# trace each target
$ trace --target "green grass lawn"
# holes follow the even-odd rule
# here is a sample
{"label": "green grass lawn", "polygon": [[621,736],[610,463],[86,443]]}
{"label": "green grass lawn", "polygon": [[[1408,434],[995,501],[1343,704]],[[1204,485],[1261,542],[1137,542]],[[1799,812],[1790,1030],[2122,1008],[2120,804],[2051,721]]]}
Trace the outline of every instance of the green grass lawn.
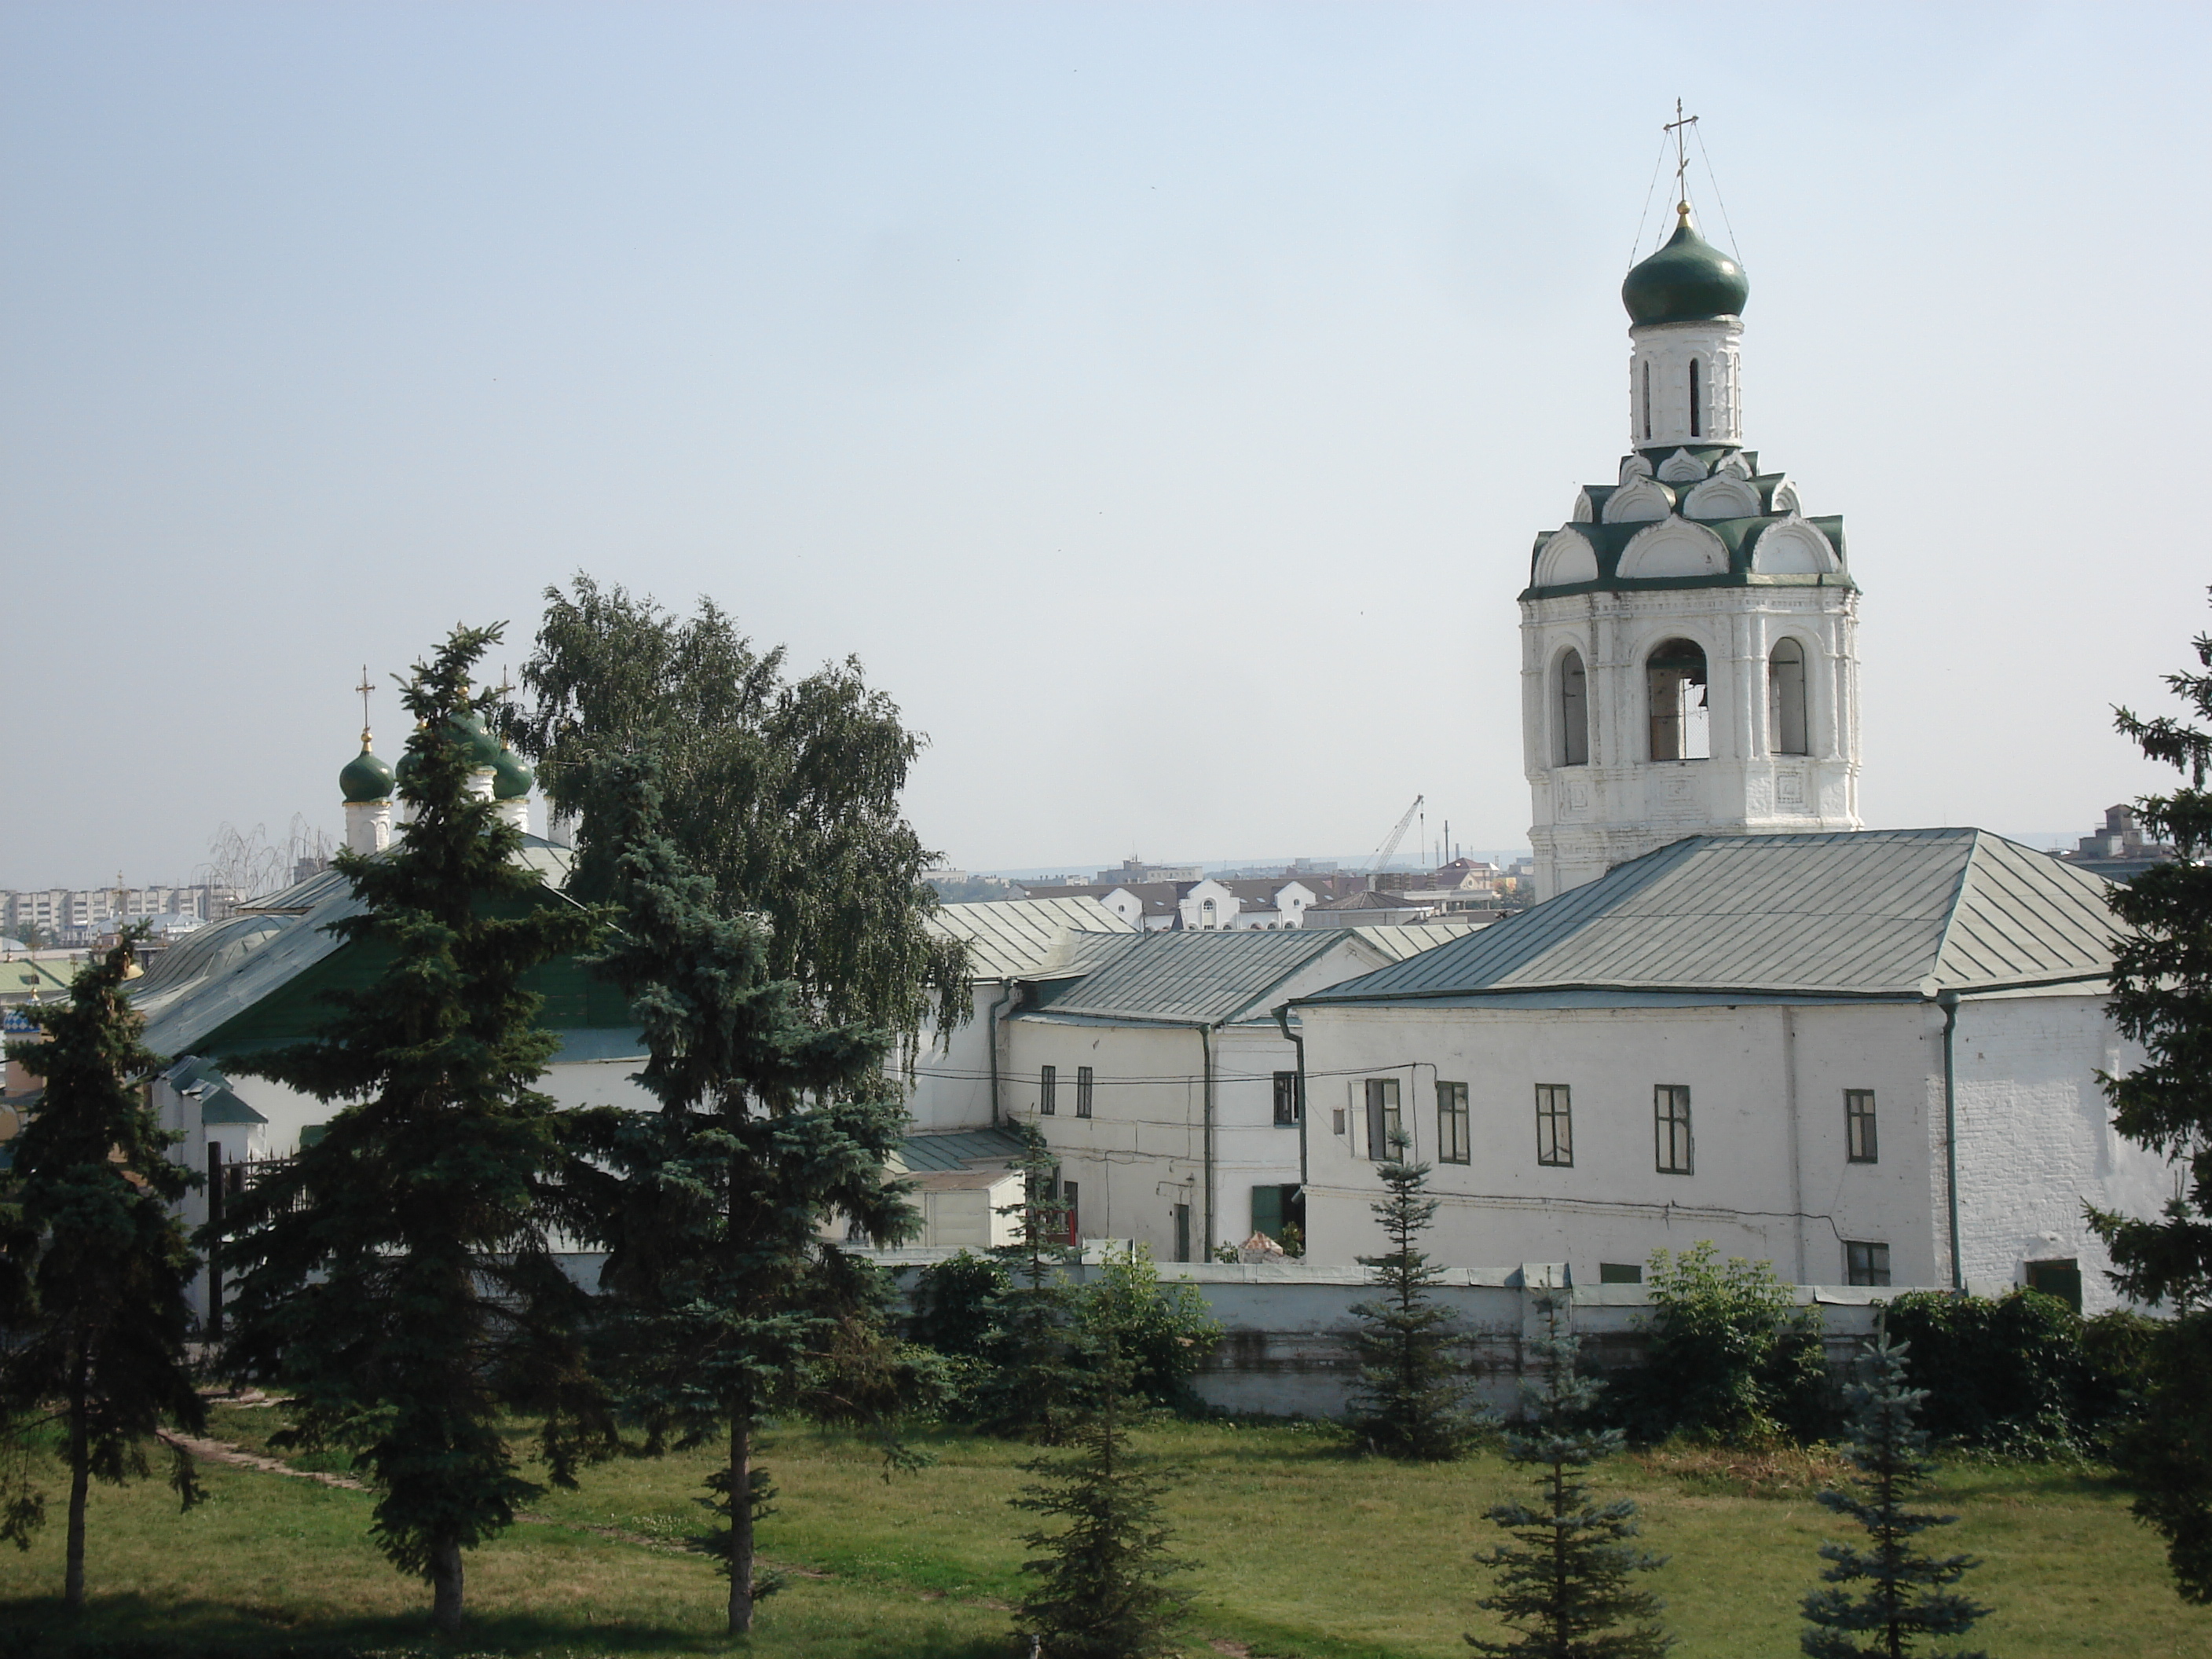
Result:
{"label": "green grass lawn", "polygon": [[[1173,1506],[1196,1601],[1191,1652],[1394,1659],[1465,1655],[1462,1632],[1489,1627],[1473,1603],[1486,1580],[1468,1558],[1498,1536],[1480,1511],[1511,1488],[1513,1474],[1492,1455],[1434,1469],[1345,1458],[1325,1433],[1299,1427],[1170,1424],[1145,1435],[1146,1445],[1187,1470]],[[205,1470],[211,1503],[182,1518],[160,1482],[94,1492],[88,1562],[94,1609],[74,1629],[59,1618],[60,1515],[27,1554],[0,1551],[0,1653],[284,1655],[428,1647],[425,1588],[393,1573],[367,1539],[368,1495],[218,1465]],[[761,1540],[772,1560],[800,1571],[765,1607],[750,1651],[789,1659],[976,1659],[1005,1654],[1006,1605],[1018,1595],[1021,1517],[1006,1507],[1026,1449],[945,1433],[931,1438],[934,1466],[884,1483],[874,1449],[848,1438],[796,1430],[777,1436],[767,1459],[782,1494]],[[469,1559],[470,1651],[647,1656],[718,1650],[721,1581],[683,1541],[704,1519],[696,1503],[708,1457],[690,1454],[590,1470],[580,1492],[547,1494],[526,1523]],[[2069,1655],[2212,1656],[2212,1609],[2186,1607],[2168,1586],[2156,1540],[2128,1516],[2125,1495],[2092,1471],[1958,1462],[1941,1476],[1941,1503],[1965,1517],[1942,1540],[1986,1562],[1967,1587],[1998,1610],[1975,1636],[1998,1659]],[[1795,1654],[1797,1598],[1816,1580],[1818,1542],[1838,1531],[1810,1495],[1820,1472],[1801,1460],[1729,1467],[1723,1458],[1687,1456],[1619,1461],[1603,1480],[1644,1506],[1647,1543],[1673,1558],[1656,1579],[1686,1659]],[[222,1411],[216,1433],[251,1446],[277,1425],[271,1412]]]}

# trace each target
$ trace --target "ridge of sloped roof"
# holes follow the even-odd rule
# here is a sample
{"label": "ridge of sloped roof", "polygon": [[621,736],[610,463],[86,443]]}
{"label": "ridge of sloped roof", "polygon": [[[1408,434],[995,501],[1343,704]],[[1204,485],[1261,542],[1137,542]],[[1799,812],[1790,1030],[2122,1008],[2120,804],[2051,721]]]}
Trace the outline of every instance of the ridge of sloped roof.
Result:
{"label": "ridge of sloped roof", "polygon": [[1616,867],[1602,877],[1455,942],[1300,1000],[1316,1004],[1571,988],[1919,996],[1927,988],[1964,990],[2102,977],[2119,929],[2102,904],[2103,882],[2000,837],[1967,827],[1938,829],[1686,838]]}
{"label": "ridge of sloped roof", "polygon": [[1135,933],[1135,927],[1090,896],[985,901],[942,905],[926,924],[933,931],[969,945],[971,978],[1012,978],[1052,965],[1066,965],[1081,959],[1090,941],[1079,935],[1122,935]]}
{"label": "ridge of sloped roof", "polygon": [[1304,966],[1338,945],[1352,942],[1352,930],[1275,930],[1153,931],[1118,941],[1118,951],[1085,975],[1045,992],[1031,1012],[1197,1025],[1225,1024],[1263,1004],[1267,994]]}

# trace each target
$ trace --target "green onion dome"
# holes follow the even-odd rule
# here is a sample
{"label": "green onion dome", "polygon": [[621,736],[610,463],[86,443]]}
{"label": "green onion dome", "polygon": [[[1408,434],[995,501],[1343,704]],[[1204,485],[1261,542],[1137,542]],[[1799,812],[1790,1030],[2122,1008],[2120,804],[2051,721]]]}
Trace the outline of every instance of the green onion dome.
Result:
{"label": "green onion dome", "polygon": [[1621,288],[1623,303],[1635,325],[1689,322],[1741,314],[1748,295],[1748,279],[1737,262],[1702,239],[1685,204],[1677,230],[1663,247],[1631,269]]}
{"label": "green onion dome", "polygon": [[348,805],[389,800],[392,793],[396,777],[391,768],[371,752],[369,731],[363,730],[361,753],[342,769],[339,778],[343,799]]}
{"label": "green onion dome", "polygon": [[472,769],[495,769],[504,750],[499,740],[489,732],[481,720],[472,713],[464,712],[453,717],[448,726],[449,732],[463,745]]}
{"label": "green onion dome", "polygon": [[495,799],[503,801],[526,798],[534,785],[534,774],[511,750],[502,747],[493,767]]}
{"label": "green onion dome", "polygon": [[[393,772],[394,782],[403,788],[409,785],[419,769],[419,759],[410,744],[397,763]],[[422,729],[422,723],[418,722],[417,730]]]}

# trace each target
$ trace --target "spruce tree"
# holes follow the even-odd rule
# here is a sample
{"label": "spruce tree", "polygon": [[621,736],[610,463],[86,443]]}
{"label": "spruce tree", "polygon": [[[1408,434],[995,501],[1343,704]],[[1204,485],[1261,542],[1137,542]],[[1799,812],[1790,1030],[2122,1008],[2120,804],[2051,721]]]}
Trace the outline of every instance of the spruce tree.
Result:
{"label": "spruce tree", "polygon": [[[86,1507],[90,1479],[116,1484],[149,1473],[144,1445],[167,1422],[197,1432],[205,1414],[193,1383],[185,1346],[192,1323],[187,1293],[198,1263],[173,1207],[198,1178],[166,1156],[182,1136],[161,1128],[143,1089],[161,1061],[140,1042],[143,1023],[123,994],[143,928],[130,928],[107,953],[75,975],[68,1002],[19,1008],[46,1037],[8,1043],[6,1053],[45,1085],[29,1120],[14,1142],[13,1195],[3,1236],[7,1342],[0,1349],[0,1419],[11,1443],[0,1491],[0,1534],[25,1547],[43,1516],[43,1498],[31,1483],[31,1446],[58,1426],[69,1484],[64,1596],[72,1610],[84,1606]],[[170,1447],[170,1481],[186,1510],[200,1498],[188,1453]]]}
{"label": "spruce tree", "polygon": [[1057,1162],[1034,1125],[1018,1126],[1024,1152],[1009,1167],[1022,1174],[1022,1196],[997,1212],[1017,1218],[1020,1231],[1016,1242],[994,1251],[1011,1268],[1011,1282],[991,1299],[990,1325],[979,1350],[988,1368],[969,1408],[978,1425],[992,1435],[1054,1443],[1067,1432],[1079,1404],[1085,1382],[1073,1352],[1075,1296],[1064,1274],[1067,1207],[1059,1196]]}
{"label": "spruce tree", "polygon": [[[1853,1492],[1824,1491],[1817,1495],[1823,1506],[1856,1521],[1869,1534],[1869,1547],[1827,1543],[1819,1552],[1831,1565],[1821,1576],[1832,1588],[1808,1593],[1802,1606],[1810,1628],[1801,1635],[1801,1648],[1814,1659],[1899,1659],[1919,1651],[1922,1640],[1961,1636],[1990,1611],[1949,1589],[1976,1565],[1969,1556],[1930,1557],[1912,1542],[1928,1528],[1952,1524],[1959,1518],[1911,1510],[1905,1505],[1936,1466],[1923,1458],[1928,1437],[1916,1421],[1927,1391],[1905,1387],[1905,1345],[1893,1343],[1881,1331],[1867,1348],[1872,1379],[1846,1388],[1851,1419],[1844,1454],[1859,1472]],[[1946,1659],[1986,1659],[1982,1654],[1951,1650]],[[1859,1583],[1869,1586],[1857,1597],[1842,1587]]]}
{"label": "spruce tree", "polygon": [[723,1524],[713,1544],[728,1578],[727,1626],[732,1635],[751,1629],[756,1602],[775,1582],[757,1572],[755,1529],[775,1492],[754,1454],[761,1419],[778,1408],[865,1410],[834,1371],[866,1370],[882,1352],[879,1287],[874,1268],[831,1240],[833,1221],[881,1245],[910,1236],[915,1218],[903,1185],[884,1174],[905,1129],[904,1109],[882,1072],[889,1039],[878,1030],[819,1024],[798,984],[772,975],[767,933],[754,919],[721,914],[712,884],[660,830],[660,793],[650,762],[624,757],[599,768],[608,798],[628,803],[604,828],[620,846],[611,890],[623,920],[596,966],[633,999],[649,1055],[639,1081],[659,1104],[657,1112],[603,1111],[578,1116],[577,1141],[610,1175],[583,1200],[611,1249],[602,1277],[609,1368],[629,1405],[659,1439],[723,1445],[723,1465],[709,1484]]}
{"label": "spruce tree", "polygon": [[1517,1639],[1504,1644],[1468,1636],[1475,1650],[1503,1659],[1658,1659],[1674,1642],[1656,1622],[1665,1604],[1652,1593],[1632,1587],[1630,1574],[1656,1570],[1666,1559],[1645,1553],[1633,1542],[1640,1532],[1632,1500],[1594,1504],[1583,1472],[1620,1449],[1624,1431],[1589,1426],[1599,1385],[1577,1375],[1578,1341],[1565,1328],[1556,1296],[1540,1301],[1545,1332],[1528,1345],[1541,1380],[1522,1384],[1523,1424],[1504,1435],[1508,1460],[1534,1471],[1539,1503],[1497,1504],[1486,1511],[1486,1518],[1511,1533],[1517,1542],[1477,1553],[1477,1561],[1498,1570],[1501,1588],[1477,1603],[1518,1631]]}
{"label": "spruce tree", "polygon": [[1009,1501],[1019,1510],[1065,1521],[1060,1530],[1027,1532],[1021,1541],[1041,1553],[1023,1564],[1042,1581],[1019,1603],[1016,1632],[1032,1638],[1044,1659],[1150,1659],[1183,1651],[1176,1635],[1188,1598],[1167,1581],[1192,1565],[1170,1553],[1170,1529],[1161,1518],[1160,1504],[1174,1472],[1158,1468],[1133,1451],[1129,1430],[1145,1409],[1135,1387],[1136,1364],[1121,1345],[1111,1316],[1092,1322],[1103,1334],[1078,1351],[1089,1379],[1085,1404],[1069,1431],[1069,1449],[1024,1463],[1024,1470],[1042,1478]]}
{"label": "spruce tree", "polygon": [[[2124,1076],[2101,1078],[2119,1133],[2181,1164],[2176,1194],[2159,1218],[2089,1211],[2089,1220],[2111,1250],[2113,1283],[2128,1296],[2173,1311],[2157,1334],[2143,1381],[2144,1408],[2138,1420],[2115,1437],[2112,1459],[2137,1490],[2134,1512],[2163,1534],[2179,1593],[2191,1602],[2212,1603],[2212,1391],[2203,1385],[2205,1356],[2212,1353],[2212,731],[2165,714],[2146,720],[2124,708],[2115,710],[2117,727],[2150,759],[2173,767],[2183,781],[2172,793],[2138,799],[2135,812],[2142,828],[2172,845],[2178,858],[2150,866],[2107,896],[2111,909],[2129,929],[2115,954],[2108,1010],[2122,1032],[2144,1048],[2144,1063]],[[2212,672],[2169,673],[2165,683],[2197,720],[2212,720]],[[2212,671],[2212,634],[2191,641],[2200,668]]]}
{"label": "spruce tree", "polygon": [[1361,1322],[1352,1338],[1360,1377],[1351,1401],[1346,1425],[1358,1442],[1371,1450],[1405,1461],[1444,1461],[1462,1455],[1475,1429],[1451,1315],[1434,1299],[1431,1289],[1445,1270],[1419,1249],[1417,1241],[1433,1222],[1437,1200],[1425,1195],[1431,1166],[1405,1161],[1409,1141],[1401,1131],[1392,1138],[1392,1158],[1377,1168],[1387,1195],[1371,1206],[1392,1248],[1382,1255],[1356,1257],[1383,1294],[1350,1309]]}
{"label": "spruce tree", "polygon": [[330,1017],[313,1040],[231,1062],[232,1070],[271,1078],[337,1107],[322,1138],[230,1210],[238,1240],[222,1252],[240,1271],[226,1363],[236,1376],[283,1389],[291,1398],[290,1444],[343,1446],[377,1492],[373,1535],[396,1565],[432,1584],[436,1628],[454,1631],[464,1614],[464,1554],[512,1522],[517,1505],[542,1489],[519,1474],[501,1423],[511,1409],[542,1413],[541,1447],[556,1483],[566,1485],[599,1409],[573,1334],[583,1298],[550,1256],[547,1228],[560,1161],[553,1102],[534,1086],[559,1044],[537,1021],[541,999],[524,984],[533,968],[592,943],[602,918],[547,890],[517,856],[521,839],[471,787],[478,721],[493,695],[471,696],[470,671],[500,630],[461,628],[413,672],[402,701],[418,720],[401,793],[414,816],[388,854],[337,857],[363,909],[331,925],[373,977],[361,989],[327,993]]}

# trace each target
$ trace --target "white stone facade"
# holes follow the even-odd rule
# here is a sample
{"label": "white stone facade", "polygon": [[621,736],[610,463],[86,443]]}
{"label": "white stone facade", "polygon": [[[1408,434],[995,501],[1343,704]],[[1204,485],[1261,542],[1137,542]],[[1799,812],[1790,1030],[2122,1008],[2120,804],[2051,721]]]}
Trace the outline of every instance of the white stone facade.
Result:
{"label": "white stone facade", "polygon": [[[1859,723],[1856,591],[1845,586],[1759,586],[1592,592],[1522,600],[1524,761],[1533,799],[1532,835],[1539,899],[1591,881],[1613,866],[1689,835],[1858,829]],[[1656,647],[1686,639],[1704,653],[1705,757],[1655,759],[1651,659]],[[1787,640],[1801,652],[1802,705],[1786,735],[1776,684],[1774,653]],[[1578,744],[1570,729],[1578,712],[1583,723]],[[1580,670],[1579,710],[1569,681]]]}
{"label": "white stone facade", "polygon": [[1741,324],[1736,317],[1723,317],[1706,320],[1642,325],[1630,330],[1633,347],[1630,368],[1630,440],[1632,449],[1742,442],[1740,347]]}
{"label": "white stone facade", "polygon": [[[1953,1283],[1942,1011],[1927,1001],[1737,1002],[1680,998],[1572,1007],[1553,996],[1534,1006],[1302,1006],[1309,1072],[1310,1259],[1335,1263],[1374,1249],[1375,1176],[1364,1094],[1369,1078],[1396,1079],[1401,1123],[1442,1206],[1425,1247],[1444,1265],[1482,1270],[1532,1259],[1568,1262],[1577,1285],[1597,1283],[1603,1264],[1636,1265],[1709,1239],[1724,1254],[1770,1261],[1785,1281],[1849,1283],[1848,1243],[1881,1244],[1891,1285]],[[1953,1036],[1960,1277],[1970,1289],[1996,1291],[2027,1282],[2032,1262],[2078,1264],[2087,1312],[2117,1305],[2102,1246],[2082,1224],[2082,1205],[2153,1214],[2172,1190],[2172,1166],[2114,1134],[2095,1074],[2139,1062],[2104,1018],[2100,988],[1963,1000]],[[1692,1155],[1687,1174],[1658,1169],[1656,1088],[1687,1088]],[[1538,1085],[1566,1087],[1572,1164],[1539,1163]],[[1468,1162],[1443,1162],[1436,1085],[1462,1083],[1468,1090]],[[1874,1160],[1853,1162],[1847,1142],[1845,1090],[1872,1092],[1876,1129]]]}

